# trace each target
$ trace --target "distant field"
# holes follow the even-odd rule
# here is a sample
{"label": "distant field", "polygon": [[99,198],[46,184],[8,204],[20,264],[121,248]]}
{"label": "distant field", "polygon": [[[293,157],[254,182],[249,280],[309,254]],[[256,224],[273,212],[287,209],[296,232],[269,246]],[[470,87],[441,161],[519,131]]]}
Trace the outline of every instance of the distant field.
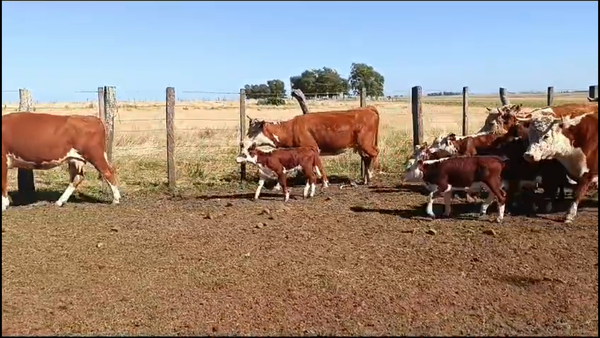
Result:
{"label": "distant field", "polygon": [[[176,157],[179,187],[192,187],[198,184],[217,184],[237,180],[239,170],[233,159],[238,152],[239,132],[239,103],[235,101],[212,102],[206,101],[177,101],[176,106]],[[115,161],[123,188],[134,190],[162,186],[166,179],[166,161],[165,104],[161,102],[136,102],[120,101],[115,123]],[[381,114],[380,141],[382,170],[389,172],[398,172],[412,146],[412,121],[408,99],[395,101],[369,101],[368,104],[377,106]],[[426,141],[444,132],[460,132],[462,109],[462,96],[438,97],[424,96],[423,103],[424,125]],[[249,100],[246,105],[247,116],[269,120],[285,120],[301,113],[296,101],[288,100],[284,106],[258,106],[255,100]],[[35,111],[57,114],[85,114],[96,115],[98,110],[96,102],[71,102],[63,103],[36,104]],[[501,105],[498,96],[470,96],[470,130],[474,132],[480,128],[486,116],[485,106],[493,107]],[[334,158],[325,158],[325,164],[330,173],[357,174],[359,166],[359,157],[351,152]],[[310,111],[342,110],[359,105],[357,101],[308,101]],[[39,187],[43,187],[58,179],[60,186],[64,186],[67,175],[63,170],[52,170],[36,174]],[[546,104],[545,95],[510,95],[511,103],[521,103],[527,107],[540,107]],[[556,94],[554,103],[587,102],[585,93],[571,94]],[[17,111],[17,104],[3,104],[3,114]],[[88,175],[87,179],[94,181],[96,175]],[[13,184],[16,174],[10,172]]]}

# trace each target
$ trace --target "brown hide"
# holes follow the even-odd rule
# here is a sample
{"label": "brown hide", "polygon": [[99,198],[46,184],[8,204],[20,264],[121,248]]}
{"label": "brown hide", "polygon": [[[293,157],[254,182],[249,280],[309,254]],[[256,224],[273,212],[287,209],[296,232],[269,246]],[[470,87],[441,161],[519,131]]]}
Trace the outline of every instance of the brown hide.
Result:
{"label": "brown hide", "polygon": [[38,113],[13,113],[2,116],[2,155],[12,154],[27,162],[32,162],[38,165],[47,162],[63,159],[70,150],[74,149],[83,157],[87,159],[104,158],[105,150],[105,127],[99,118],[91,116],[66,116]]}
{"label": "brown hide", "polygon": [[591,175],[598,175],[598,119],[597,106],[596,109],[596,113],[583,117],[577,125],[566,128],[562,128],[562,133],[571,141],[573,146],[577,148],[581,148],[586,157],[587,164]]}
{"label": "brown hide", "polygon": [[377,144],[379,121],[379,115],[376,107],[367,107],[343,111],[319,112],[297,116],[288,121],[277,123],[265,123],[262,132],[279,147],[309,147],[320,150],[321,155],[336,155],[348,148],[352,148],[374,158],[378,155]]}

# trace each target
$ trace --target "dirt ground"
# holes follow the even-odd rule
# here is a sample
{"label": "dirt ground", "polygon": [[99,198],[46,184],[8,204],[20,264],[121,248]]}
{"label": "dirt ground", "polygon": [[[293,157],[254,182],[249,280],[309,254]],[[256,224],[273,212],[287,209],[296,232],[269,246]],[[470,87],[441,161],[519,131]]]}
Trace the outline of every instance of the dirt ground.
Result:
{"label": "dirt ground", "polygon": [[[264,190],[260,202],[251,200],[255,186],[232,192],[170,196],[158,194],[124,196],[121,206],[90,202],[78,195],[62,209],[51,204],[13,207],[2,215],[2,335],[79,334],[182,335],[598,335],[598,220],[597,199],[583,205],[574,224],[568,225],[558,222],[564,212],[535,217],[507,216],[501,225],[490,221],[495,217],[495,206],[490,207],[491,216],[483,220],[467,217],[479,207],[456,199],[452,219],[424,219],[425,196],[416,186],[398,187],[398,180],[381,178],[370,187],[340,188],[335,184],[312,199],[302,200],[302,186],[292,188],[294,199],[283,205],[281,193]],[[441,198],[435,206],[436,213],[442,214]]]}

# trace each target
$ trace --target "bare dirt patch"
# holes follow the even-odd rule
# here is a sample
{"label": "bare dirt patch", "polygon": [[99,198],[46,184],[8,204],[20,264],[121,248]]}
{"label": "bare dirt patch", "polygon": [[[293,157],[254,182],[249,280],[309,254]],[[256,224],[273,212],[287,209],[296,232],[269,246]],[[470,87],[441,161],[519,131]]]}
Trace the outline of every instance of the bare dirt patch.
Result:
{"label": "bare dirt patch", "polygon": [[[335,185],[313,199],[302,200],[300,187],[292,188],[296,199],[284,204],[280,192],[264,192],[259,202],[250,200],[254,188],[181,196],[153,194],[128,196],[119,207],[91,202],[71,203],[60,209],[52,204],[12,208],[2,215],[2,334],[95,334],[276,335],[403,335],[598,335],[598,229],[597,204],[582,208],[574,225],[555,222],[563,213],[534,218],[507,216],[503,224],[463,217],[457,214],[477,211],[478,205],[463,206],[456,200],[455,219],[426,220],[424,216],[425,195],[396,186],[397,181],[377,181],[375,186],[341,189]],[[438,204],[435,211],[441,213],[442,205]]]}

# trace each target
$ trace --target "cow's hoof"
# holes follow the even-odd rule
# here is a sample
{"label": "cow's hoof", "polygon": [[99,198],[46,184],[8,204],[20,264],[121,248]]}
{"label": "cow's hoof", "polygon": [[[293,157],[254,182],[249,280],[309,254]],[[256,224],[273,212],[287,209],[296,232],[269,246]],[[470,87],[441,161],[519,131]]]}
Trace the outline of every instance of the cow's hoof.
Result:
{"label": "cow's hoof", "polygon": [[120,201],[118,200],[113,200],[112,205],[119,205],[120,203]]}
{"label": "cow's hoof", "polygon": [[565,224],[569,224],[573,222],[573,219],[571,218],[566,218],[564,221]]}
{"label": "cow's hoof", "polygon": [[502,223],[503,219],[504,218],[497,217],[495,220],[496,223]]}
{"label": "cow's hoof", "polygon": [[59,200],[55,202],[55,205],[59,206],[57,207],[62,207],[65,203],[62,201]]}

